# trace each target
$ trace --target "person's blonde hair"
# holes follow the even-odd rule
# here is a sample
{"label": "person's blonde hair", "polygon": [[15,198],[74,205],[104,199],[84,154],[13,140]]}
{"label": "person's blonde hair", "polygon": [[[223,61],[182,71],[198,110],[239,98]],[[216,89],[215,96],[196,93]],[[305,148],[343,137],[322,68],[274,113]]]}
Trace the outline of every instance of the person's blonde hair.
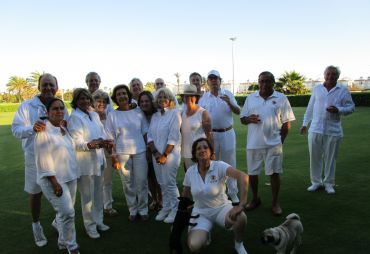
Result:
{"label": "person's blonde hair", "polygon": [[169,108],[172,109],[176,108],[176,99],[175,97],[169,88],[165,87],[163,87],[156,91],[156,92],[155,96],[154,101],[158,108],[158,98],[161,93],[162,93],[170,100],[170,104]]}

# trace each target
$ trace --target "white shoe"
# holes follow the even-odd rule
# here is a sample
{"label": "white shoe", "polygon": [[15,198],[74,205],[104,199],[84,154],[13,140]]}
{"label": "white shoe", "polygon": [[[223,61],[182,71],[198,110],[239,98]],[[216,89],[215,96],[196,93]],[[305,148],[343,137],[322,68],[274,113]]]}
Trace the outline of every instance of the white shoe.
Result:
{"label": "white shoe", "polygon": [[98,230],[104,232],[104,231],[108,231],[110,228],[110,227],[104,224],[98,224],[97,227]]}
{"label": "white shoe", "polygon": [[177,212],[177,210],[172,210],[164,220],[165,223],[173,223],[175,219]]}
{"label": "white shoe", "polygon": [[162,221],[166,218],[167,218],[168,215],[170,211],[168,210],[161,209],[155,218],[156,221]]}
{"label": "white shoe", "polygon": [[35,243],[38,247],[42,247],[46,245],[47,244],[47,240],[44,234],[43,229],[40,223],[38,222],[36,223],[32,223],[33,235],[34,235]]}
{"label": "white shoe", "polygon": [[332,185],[325,185],[325,192],[326,190],[327,194],[332,194],[330,195],[335,194],[335,191]]}
{"label": "white shoe", "polygon": [[243,242],[237,243],[239,242],[235,242],[235,246],[234,246],[237,253],[240,254],[248,254],[243,244]]}
{"label": "white shoe", "polygon": [[95,230],[88,230],[90,231],[86,231],[88,236],[93,239],[97,239],[100,238],[100,234]]}
{"label": "white shoe", "polygon": [[311,192],[315,192],[316,191],[323,186],[320,184],[313,184],[307,188],[307,191]]}
{"label": "white shoe", "polygon": [[237,195],[234,193],[235,194],[230,194],[228,195],[230,199],[232,202],[233,203],[239,203],[240,201]]}

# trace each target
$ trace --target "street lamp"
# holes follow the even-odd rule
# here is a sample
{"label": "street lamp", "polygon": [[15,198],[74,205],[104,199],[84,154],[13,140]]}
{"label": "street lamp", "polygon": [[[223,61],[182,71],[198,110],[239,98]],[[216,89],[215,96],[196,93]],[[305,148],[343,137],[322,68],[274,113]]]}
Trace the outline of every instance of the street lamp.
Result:
{"label": "street lamp", "polygon": [[228,38],[232,41],[232,79],[233,77],[232,81],[233,79],[232,90],[233,95],[234,93],[234,84],[235,86],[234,82],[235,84],[234,75],[234,41],[238,38],[234,37],[230,37],[232,38]]}

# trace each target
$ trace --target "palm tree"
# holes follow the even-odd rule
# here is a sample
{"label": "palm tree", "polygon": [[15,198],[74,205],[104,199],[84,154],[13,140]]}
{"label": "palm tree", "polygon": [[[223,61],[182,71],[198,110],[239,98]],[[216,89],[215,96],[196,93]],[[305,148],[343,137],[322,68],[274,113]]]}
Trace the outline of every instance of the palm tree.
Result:
{"label": "palm tree", "polygon": [[285,73],[279,79],[275,86],[275,90],[276,90],[285,94],[306,94],[310,91],[305,87],[304,83],[305,81],[305,77],[299,73],[293,70],[294,71],[287,72],[289,71],[285,71]]}
{"label": "palm tree", "polygon": [[177,80],[177,93],[179,93],[180,81],[180,77],[181,75],[177,72],[174,74]]}
{"label": "palm tree", "polygon": [[15,94],[17,98],[18,103],[19,102],[23,101],[23,97],[22,95],[24,91],[29,91],[30,88],[32,88],[32,84],[30,84],[28,80],[22,77],[16,76],[11,76],[8,83],[5,85],[8,87],[7,90]]}
{"label": "palm tree", "polygon": [[44,70],[43,72],[33,71],[35,72],[31,72],[30,76],[27,79],[27,81],[35,86],[38,86],[38,81],[41,75],[45,74]]}

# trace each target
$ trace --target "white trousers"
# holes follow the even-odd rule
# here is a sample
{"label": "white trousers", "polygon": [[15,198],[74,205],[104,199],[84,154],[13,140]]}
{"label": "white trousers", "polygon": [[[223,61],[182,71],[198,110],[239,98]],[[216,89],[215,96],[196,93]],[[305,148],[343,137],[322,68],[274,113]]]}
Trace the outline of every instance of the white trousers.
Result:
{"label": "white trousers", "polygon": [[113,175],[115,170],[112,166],[112,161],[111,156],[109,156],[106,152],[107,163],[107,167],[104,169],[103,174],[103,199],[104,209],[110,209],[112,208],[113,198],[112,191],[113,179]]}
{"label": "white trousers", "polygon": [[176,178],[178,169],[180,164],[181,157],[179,148],[174,148],[172,152],[168,155],[166,163],[163,165],[157,164],[155,159],[153,156],[153,164],[157,180],[160,186],[162,194],[163,209],[167,211],[176,211],[177,209],[179,193],[177,186]]}
{"label": "white trousers", "polygon": [[[234,168],[236,168],[236,138],[234,129],[224,132],[213,132],[214,143],[214,147],[216,159],[226,162]],[[237,181],[233,178],[227,178],[226,183],[229,195],[236,194],[238,193]]]}
{"label": "white trousers", "polygon": [[74,206],[76,194],[77,182],[76,180],[71,181],[66,183],[59,183],[63,190],[62,196],[58,197],[54,194],[54,191],[51,183],[47,178],[43,178],[39,181],[43,193],[47,199],[51,204],[56,212],[56,220],[58,227],[59,235],[58,239],[58,243],[66,246],[68,250],[73,250],[79,247],[76,241],[75,218],[75,213]]}
{"label": "white trousers", "polygon": [[[308,143],[310,158],[310,175],[312,184],[321,184],[334,186],[335,182],[335,175],[336,159],[339,149],[342,138],[343,137],[326,135],[315,133],[308,133]],[[324,179],[322,179],[323,164],[324,162]]]}
{"label": "white trousers", "polygon": [[148,215],[148,166],[146,156],[146,152],[133,155],[128,155],[120,154],[119,159],[122,167],[120,171],[119,171],[121,178],[123,189],[125,196],[127,205],[129,209],[130,215],[137,215],[138,212],[141,215]]}
{"label": "white trousers", "polygon": [[86,231],[97,231],[97,225],[103,224],[103,198],[102,185],[103,177],[94,175],[82,175],[78,180],[78,186],[81,197],[81,205],[84,224]]}

